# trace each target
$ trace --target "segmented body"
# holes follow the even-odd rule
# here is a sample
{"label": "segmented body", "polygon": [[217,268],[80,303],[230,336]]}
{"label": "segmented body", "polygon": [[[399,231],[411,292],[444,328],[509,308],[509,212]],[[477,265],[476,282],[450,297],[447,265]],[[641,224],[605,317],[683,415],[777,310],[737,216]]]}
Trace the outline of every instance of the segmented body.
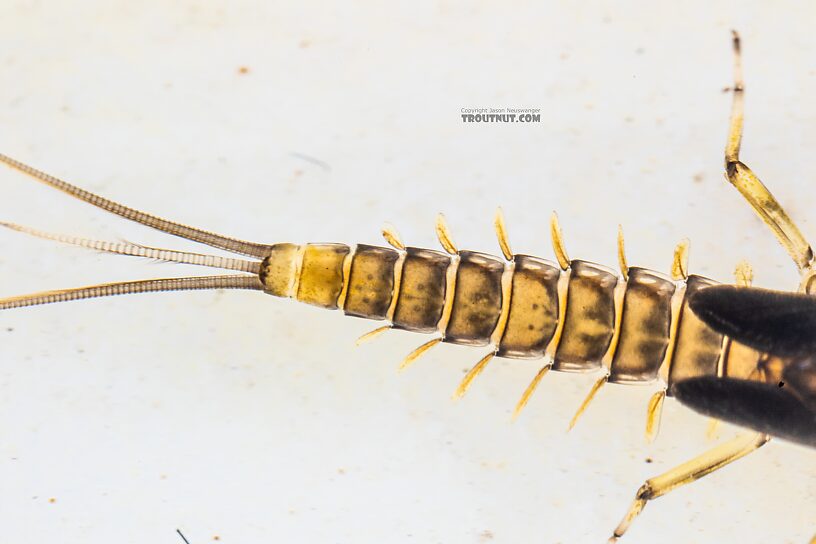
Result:
{"label": "segmented body", "polygon": [[514,359],[551,359],[553,371],[585,372],[608,368],[609,383],[640,384],[655,382],[661,374],[669,386],[676,380],[699,376],[714,375],[758,379],[775,379],[766,370],[771,357],[729,340],[705,325],[688,308],[688,296],[715,281],[694,274],[676,281],[658,272],[631,266],[624,277],[604,265],[573,259],[564,270],[557,263],[527,255],[513,255],[510,260],[471,251],[459,251],[454,254],[419,248],[393,249],[366,245],[320,244],[274,244],[259,273],[267,293],[330,309],[341,309],[347,315],[391,322],[391,327],[424,333],[437,333],[440,341],[471,346],[493,346],[496,356]]}
{"label": "segmented body", "polygon": [[[118,294],[170,290],[227,288],[260,290],[330,309],[341,309],[348,315],[388,321],[390,327],[437,335],[413,353],[419,355],[438,342],[491,347],[491,352],[472,369],[459,389],[464,389],[492,355],[515,359],[546,359],[545,369],[573,372],[605,369],[605,376],[593,389],[588,400],[602,383],[651,383],[662,377],[667,386],[697,377],[725,377],[774,382],[785,363],[727,339],[702,323],[689,309],[689,297],[713,281],[699,276],[668,276],[648,270],[621,265],[621,274],[600,265],[580,260],[568,261],[556,246],[558,264],[534,257],[511,254],[508,244],[502,243],[503,259],[480,253],[455,250],[449,240],[439,237],[448,253],[396,245],[396,249],[362,245],[351,247],[342,244],[268,245],[244,242],[174,223],[114,203],[0,155],[0,160],[52,186],[110,212],[183,238],[259,259],[255,261],[224,260],[208,256],[50,235],[10,224],[2,225],[35,235],[111,252],[237,270],[252,274],[137,281],[39,293],[0,300],[0,309]],[[728,177],[771,226],[800,269],[808,269],[814,257],[808,244],[761,183],[737,157],[742,124],[741,101],[743,87],[739,76],[734,85],[735,104],[726,157]],[[613,533],[611,543],[622,535],[647,502],[760,448],[778,428],[762,429],[759,436],[743,442],[729,442],[644,483],[625,517]]]}

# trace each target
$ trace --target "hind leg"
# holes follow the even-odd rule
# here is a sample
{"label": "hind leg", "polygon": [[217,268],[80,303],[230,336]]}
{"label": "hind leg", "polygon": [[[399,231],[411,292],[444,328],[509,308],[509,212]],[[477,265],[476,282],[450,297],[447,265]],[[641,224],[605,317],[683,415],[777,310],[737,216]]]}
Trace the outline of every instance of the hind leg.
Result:
{"label": "hind leg", "polygon": [[720,445],[658,476],[648,479],[639,489],[631,506],[609,540],[610,544],[615,543],[628,529],[632,522],[640,513],[648,502],[686,484],[693,482],[721,468],[754,451],[769,441],[770,437],[763,434],[741,436]]}
{"label": "hind leg", "polygon": [[777,238],[793,260],[803,276],[803,290],[808,290],[810,282],[810,270],[814,255],[810,245],[776,199],[747,165],[740,161],[739,155],[743,129],[744,113],[744,83],[742,74],[740,40],[738,34],[733,32],[733,41],[735,60],[734,72],[733,99],[729,133],[725,151],[725,167],[728,181],[735,186]]}

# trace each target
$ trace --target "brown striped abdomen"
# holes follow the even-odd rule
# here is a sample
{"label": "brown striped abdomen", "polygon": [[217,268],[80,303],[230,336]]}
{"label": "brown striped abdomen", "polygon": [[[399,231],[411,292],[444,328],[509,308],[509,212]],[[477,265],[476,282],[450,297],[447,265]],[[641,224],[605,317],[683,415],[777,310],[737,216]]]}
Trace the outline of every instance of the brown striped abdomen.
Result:
{"label": "brown striped abdomen", "polygon": [[349,315],[373,319],[385,319],[389,310],[393,296],[395,278],[394,273],[396,263],[399,258],[399,253],[385,248],[363,245],[358,245],[355,249],[349,271],[350,275],[349,282],[343,307],[344,312]]}
{"label": "brown striped abdomen", "polygon": [[489,255],[467,251],[460,251],[450,317],[445,327],[445,341],[458,344],[475,345],[487,345],[498,323],[502,310],[503,299],[502,288],[502,277],[505,267],[504,261]]}
{"label": "brown striped abdomen", "polygon": [[567,295],[565,319],[560,342],[557,348],[553,369],[563,371],[590,371],[600,367],[615,331],[615,308],[614,293],[618,278],[611,269],[592,263],[577,260],[571,262]]}
{"label": "brown striped abdomen", "polygon": [[700,289],[717,282],[700,276],[690,275],[686,283],[686,291],[679,315],[679,324],[676,336],[675,349],[668,376],[669,386],[674,382],[694,377],[709,375],[716,375],[723,343],[723,336],[705,325],[691,310],[688,306],[688,297]]}
{"label": "brown striped abdomen", "polygon": [[[663,366],[669,383],[694,376],[719,375],[756,379],[757,368],[763,364],[763,355],[722,337],[702,323],[687,306],[688,295],[715,282],[699,276],[688,276],[682,296],[673,280],[659,273],[635,267],[629,269],[626,283],[612,269],[576,259],[565,273],[553,262],[525,255],[514,255],[512,261],[465,250],[453,256],[443,252],[418,248],[395,249],[365,245],[351,247],[340,244],[276,244],[263,263],[260,276],[268,293],[331,309],[341,308],[347,315],[390,321],[393,327],[418,332],[439,332],[445,342],[478,346],[493,345],[499,358],[532,359],[552,355],[554,371],[592,371],[608,363],[610,383],[648,383],[657,379]],[[672,312],[674,296],[678,297],[676,312]]]}
{"label": "brown striped abdomen", "polygon": [[610,383],[650,382],[656,379],[670,340],[671,320],[671,303],[676,284],[669,278],[661,274],[640,268],[629,268],[623,304],[619,338],[610,369]]}
{"label": "brown striped abdomen", "polygon": [[541,358],[554,335],[558,323],[559,313],[558,284],[561,272],[557,265],[538,258],[524,255],[514,255],[515,266],[512,281],[512,293],[507,324],[502,337],[497,355],[510,358]]}
{"label": "brown striped abdomen", "polygon": [[432,332],[437,330],[437,325],[443,314],[447,289],[447,272],[450,265],[450,257],[443,252],[408,247],[402,267],[399,291],[393,321],[394,327],[419,332]]}

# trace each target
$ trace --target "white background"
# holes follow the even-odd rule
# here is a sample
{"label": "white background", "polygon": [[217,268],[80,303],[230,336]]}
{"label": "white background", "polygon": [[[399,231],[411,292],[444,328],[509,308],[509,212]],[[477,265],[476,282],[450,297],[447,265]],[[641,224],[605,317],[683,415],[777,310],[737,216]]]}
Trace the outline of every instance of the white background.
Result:
{"label": "white background", "polygon": [[[559,210],[570,256],[614,265],[617,224],[626,230],[630,264],[668,271],[674,244],[690,237],[692,271],[727,281],[740,258],[752,261],[758,285],[790,289],[798,281],[791,261],[722,176],[722,153],[730,105],[730,28],[743,33],[747,83],[747,122],[743,157],[768,184],[811,239],[815,239],[812,154],[816,144],[816,37],[810,4],[760,3],[740,7],[721,2],[623,3],[480,5],[423,2],[387,8],[374,4],[285,6],[262,2],[6,2],[0,6],[0,151],[124,203],[193,225],[257,241],[377,243],[381,223],[392,220],[410,245],[434,247],[433,216],[444,210],[460,247],[498,253],[491,226],[494,208],[503,205],[515,251],[550,256],[547,223],[551,209]],[[457,382],[483,351],[444,344],[399,375],[398,361],[426,337],[396,332],[356,350],[352,340],[375,324],[251,292],[200,292],[114,298],[0,313],[0,528],[3,542],[181,543],[176,527],[194,544],[209,542],[422,543],[604,543],[644,480],[708,448],[705,420],[669,400],[659,441],[648,447],[643,440],[644,413],[652,388],[615,386],[603,390],[573,432],[565,434],[566,423],[597,376],[550,373],[519,421],[510,423],[511,408],[538,368],[538,363],[497,360],[478,378],[463,402],[449,400]],[[738,464],[649,504],[623,542],[804,542],[816,532],[815,451],[774,442]],[[212,272],[108,256],[3,232],[0,236],[0,296],[100,282]],[[47,230],[181,248],[192,246],[111,217],[4,168],[0,170],[0,217]],[[541,107],[540,124],[462,124],[461,107]]]}

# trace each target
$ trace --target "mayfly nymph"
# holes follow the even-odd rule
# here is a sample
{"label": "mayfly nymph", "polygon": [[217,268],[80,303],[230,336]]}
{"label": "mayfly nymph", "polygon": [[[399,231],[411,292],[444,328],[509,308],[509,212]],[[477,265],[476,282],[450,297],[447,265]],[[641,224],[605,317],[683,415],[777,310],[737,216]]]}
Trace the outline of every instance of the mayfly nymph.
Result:
{"label": "mayfly nymph", "polygon": [[[689,308],[694,296],[717,282],[688,272],[688,242],[677,244],[670,274],[627,265],[623,235],[619,230],[617,269],[569,257],[555,213],[550,222],[555,261],[512,252],[503,214],[497,211],[494,224],[502,256],[458,249],[443,215],[438,217],[435,230],[443,251],[406,246],[394,227],[387,226],[381,231],[389,247],[336,244],[265,244],[243,241],[166,220],[113,202],[0,154],[0,161],[46,184],[97,207],[154,229],[243,256],[230,258],[52,234],[3,221],[0,225],[28,234],[99,251],[232,270],[234,274],[130,281],[51,291],[0,299],[0,310],[120,294],[203,289],[237,289],[254,290],[385,323],[358,339],[365,342],[392,328],[428,334],[432,337],[403,358],[402,369],[441,342],[485,348],[485,352],[467,373],[454,394],[461,397],[494,357],[544,361],[515,407],[518,415],[548,371],[598,372],[600,376],[570,422],[572,427],[604,384],[659,384],[647,407],[646,435],[651,439],[657,433],[662,405],[676,385],[704,378],[779,384],[791,360],[783,355],[759,351],[712,328]],[[725,155],[727,177],[771,228],[802,274],[802,292],[813,292],[813,251],[794,223],[752,171],[739,160],[744,92],[740,63],[739,37],[733,34],[736,63],[730,131]],[[771,438],[765,431],[733,439],[657,477],[646,480],[610,541],[619,539],[648,501],[716,470],[764,445]],[[811,446],[816,446],[816,432],[778,433]],[[737,269],[737,285],[750,286],[752,274],[747,264]]]}

